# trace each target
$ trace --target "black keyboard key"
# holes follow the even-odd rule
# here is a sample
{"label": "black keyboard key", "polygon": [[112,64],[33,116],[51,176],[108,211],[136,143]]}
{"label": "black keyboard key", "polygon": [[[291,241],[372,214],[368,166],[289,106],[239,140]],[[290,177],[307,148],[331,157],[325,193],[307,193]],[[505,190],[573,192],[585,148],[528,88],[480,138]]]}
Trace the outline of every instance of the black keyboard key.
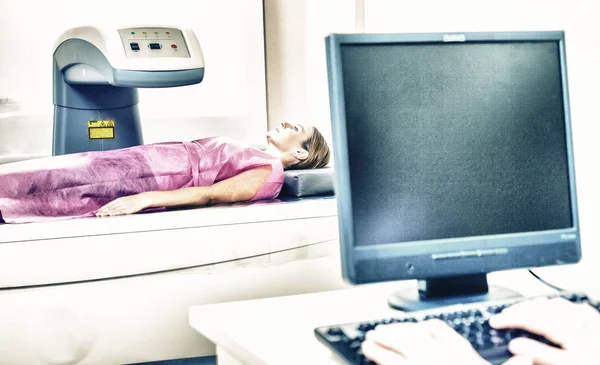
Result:
{"label": "black keyboard key", "polygon": [[349,347],[351,350],[356,351],[361,348],[362,341],[358,340],[353,340],[355,341],[350,342]]}
{"label": "black keyboard key", "polygon": [[362,349],[359,347],[354,353],[353,358],[354,356],[354,361],[359,364],[363,363],[366,358],[365,357],[362,352]]}
{"label": "black keyboard key", "polygon": [[476,309],[471,309],[469,312],[469,316],[472,317],[482,317],[483,315],[483,314],[480,310]]}
{"label": "black keyboard key", "polygon": [[461,324],[455,327],[454,326],[454,330],[463,335],[467,334],[470,332],[470,328],[469,326],[464,324],[465,323],[461,323]]}
{"label": "black keyboard key", "polygon": [[564,295],[561,296],[569,301],[576,303],[582,302],[585,298],[586,299],[588,298],[586,296],[575,293],[572,293]]}
{"label": "black keyboard key", "polygon": [[338,327],[332,327],[326,332],[331,336],[338,336],[343,335],[343,331]]}
{"label": "black keyboard key", "polygon": [[358,328],[359,331],[363,332],[367,332],[374,329],[376,326],[376,324],[374,323],[363,323],[365,324],[361,324]]}
{"label": "black keyboard key", "polygon": [[493,306],[489,307],[488,306],[487,311],[492,314],[497,314],[501,312],[503,310],[509,306],[507,305],[495,305]]}
{"label": "black keyboard key", "polygon": [[456,317],[454,318],[466,318],[470,316],[469,312],[467,311],[456,312]]}
{"label": "black keyboard key", "polygon": [[497,364],[501,364],[508,360],[512,355],[508,349],[506,345],[504,346],[496,346],[484,349],[478,350],[478,353],[484,358],[490,362],[495,365]]}

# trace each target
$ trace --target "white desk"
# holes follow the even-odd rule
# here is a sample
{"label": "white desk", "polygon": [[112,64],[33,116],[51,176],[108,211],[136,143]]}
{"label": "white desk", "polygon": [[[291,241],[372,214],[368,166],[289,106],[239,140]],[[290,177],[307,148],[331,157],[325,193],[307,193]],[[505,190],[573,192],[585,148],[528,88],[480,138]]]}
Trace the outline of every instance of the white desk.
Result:
{"label": "white desk", "polygon": [[[341,364],[324,345],[318,342],[313,333],[313,329],[319,326],[382,318],[393,316],[395,312],[387,306],[387,295],[400,288],[412,285],[416,289],[415,281],[389,283],[361,286],[346,290],[210,305],[198,306],[190,308],[190,325],[217,345],[218,365],[262,364]],[[554,292],[524,270],[489,274],[490,285],[504,286],[528,296],[547,294]],[[568,289],[584,290],[591,296],[600,298],[600,284],[595,284],[593,279],[588,276],[589,280],[583,277],[572,277],[580,281]],[[570,268],[553,268],[538,271],[548,277],[550,282],[560,270],[568,273]],[[556,285],[564,285],[567,281],[561,280]]]}

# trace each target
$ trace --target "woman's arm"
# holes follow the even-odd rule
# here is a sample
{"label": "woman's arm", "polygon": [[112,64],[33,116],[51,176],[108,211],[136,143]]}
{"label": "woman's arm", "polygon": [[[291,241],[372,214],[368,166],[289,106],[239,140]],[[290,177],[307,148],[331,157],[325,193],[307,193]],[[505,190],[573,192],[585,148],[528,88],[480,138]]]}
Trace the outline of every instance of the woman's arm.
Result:
{"label": "woman's arm", "polygon": [[147,192],[120,198],[113,201],[100,208],[96,214],[98,216],[106,216],[130,214],[138,212],[144,209],[158,207],[168,207],[197,206],[246,201],[253,198],[267,181],[271,171],[271,166],[262,166],[239,174],[206,187],[192,187],[169,191],[161,191]]}

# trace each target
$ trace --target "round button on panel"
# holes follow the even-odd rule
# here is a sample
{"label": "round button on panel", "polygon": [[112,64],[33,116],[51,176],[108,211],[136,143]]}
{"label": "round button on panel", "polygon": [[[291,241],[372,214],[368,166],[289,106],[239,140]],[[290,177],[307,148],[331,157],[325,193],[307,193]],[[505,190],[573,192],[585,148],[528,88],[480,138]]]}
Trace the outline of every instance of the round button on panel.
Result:
{"label": "round button on panel", "polygon": [[173,44],[172,43],[171,48],[176,49],[177,47],[177,45],[175,44]]}

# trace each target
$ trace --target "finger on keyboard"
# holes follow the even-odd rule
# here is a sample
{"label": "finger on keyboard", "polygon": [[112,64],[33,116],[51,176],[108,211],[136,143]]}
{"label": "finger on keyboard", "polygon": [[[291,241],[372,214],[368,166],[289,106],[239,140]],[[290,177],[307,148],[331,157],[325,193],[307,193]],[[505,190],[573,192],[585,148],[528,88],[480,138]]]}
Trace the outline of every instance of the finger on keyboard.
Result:
{"label": "finger on keyboard", "polygon": [[435,339],[449,341],[467,341],[463,336],[458,335],[456,331],[444,322],[438,319],[429,319],[431,320],[424,321],[423,325]]}
{"label": "finger on keyboard", "polygon": [[362,351],[366,358],[377,363],[377,364],[386,365],[401,364],[405,362],[406,358],[402,355],[387,348],[382,347],[373,342],[367,340],[362,343]]}
{"label": "finger on keyboard", "polygon": [[533,359],[534,364],[552,365],[567,364],[571,363],[565,357],[566,353],[562,349],[558,349],[528,338],[516,338],[509,343],[508,347],[511,353]]}
{"label": "finger on keyboard", "polygon": [[[573,323],[580,323],[585,321],[578,320],[574,321],[574,317],[578,317],[582,314],[584,304],[573,303],[563,298],[554,298],[550,299],[542,298],[535,299],[516,304],[506,309],[499,314],[491,317],[489,321],[490,325],[497,329],[507,329],[509,328],[525,330],[544,337],[548,340],[560,346],[564,346],[566,342],[573,337],[573,332],[577,332],[577,328],[573,328]],[[549,315],[553,313],[561,314],[559,315]]]}
{"label": "finger on keyboard", "polygon": [[374,330],[367,333],[367,338],[372,341],[386,348],[393,349],[397,352],[407,355],[411,355],[411,352],[420,351],[420,347],[427,347],[432,340],[433,339],[427,329],[423,324],[411,323],[398,323],[385,326],[379,326]]}

